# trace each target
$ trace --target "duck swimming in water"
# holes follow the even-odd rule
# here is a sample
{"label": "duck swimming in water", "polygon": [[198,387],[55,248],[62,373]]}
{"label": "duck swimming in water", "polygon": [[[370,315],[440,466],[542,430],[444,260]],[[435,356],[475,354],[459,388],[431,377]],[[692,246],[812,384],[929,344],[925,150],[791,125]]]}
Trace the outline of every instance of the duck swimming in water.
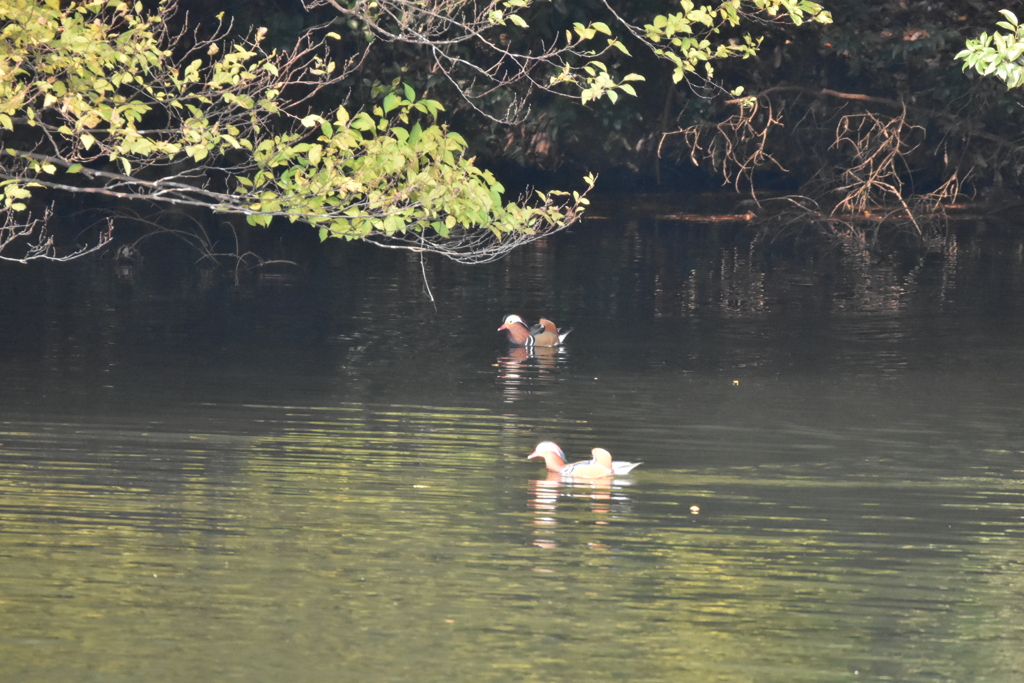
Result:
{"label": "duck swimming in water", "polygon": [[539,443],[532,454],[528,455],[528,459],[543,458],[549,471],[568,476],[583,478],[594,478],[612,475],[625,475],[643,463],[637,463],[622,461],[613,461],[610,453],[602,448],[593,448],[591,460],[567,464],[563,451],[556,443],[549,441]]}
{"label": "duck swimming in water", "polygon": [[537,325],[530,327],[517,315],[511,314],[505,318],[498,331],[505,331],[511,344],[516,346],[535,347],[552,347],[561,345],[572,329],[558,329],[553,322],[542,317]]}

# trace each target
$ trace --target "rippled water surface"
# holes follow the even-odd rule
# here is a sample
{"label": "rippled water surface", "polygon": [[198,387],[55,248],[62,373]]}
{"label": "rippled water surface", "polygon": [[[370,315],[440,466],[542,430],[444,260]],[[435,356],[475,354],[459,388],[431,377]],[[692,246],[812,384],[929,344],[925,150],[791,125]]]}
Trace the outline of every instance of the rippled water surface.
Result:
{"label": "rippled water surface", "polygon": [[[469,269],[428,260],[424,266],[436,303],[425,297],[419,258],[349,245],[324,248],[323,263],[237,286],[140,270],[113,275],[102,267],[4,269],[0,292],[0,681],[727,681],[1012,681],[1024,679],[1024,305],[1024,270],[1018,244],[961,245],[960,251],[905,268],[848,256],[823,265],[764,252],[710,229],[607,222],[590,224],[493,265]],[[627,477],[588,485],[550,479],[526,454],[542,439],[555,439],[577,460],[598,445],[644,465]],[[495,329],[510,311],[576,328],[558,353],[511,351]]]}

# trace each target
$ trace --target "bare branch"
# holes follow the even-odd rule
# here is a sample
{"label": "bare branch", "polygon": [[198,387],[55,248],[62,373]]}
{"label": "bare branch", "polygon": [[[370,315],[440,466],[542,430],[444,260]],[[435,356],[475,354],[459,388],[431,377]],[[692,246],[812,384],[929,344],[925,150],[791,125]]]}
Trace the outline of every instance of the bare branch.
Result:
{"label": "bare branch", "polygon": [[0,226],[0,260],[21,263],[36,261],[66,262],[77,259],[102,249],[111,241],[114,228],[112,219],[107,219],[107,229],[99,234],[98,238],[94,244],[81,245],[70,251],[62,253],[56,247],[53,236],[49,234],[47,226],[52,216],[52,209],[48,207],[42,218],[19,219],[12,209],[6,210],[4,223]]}

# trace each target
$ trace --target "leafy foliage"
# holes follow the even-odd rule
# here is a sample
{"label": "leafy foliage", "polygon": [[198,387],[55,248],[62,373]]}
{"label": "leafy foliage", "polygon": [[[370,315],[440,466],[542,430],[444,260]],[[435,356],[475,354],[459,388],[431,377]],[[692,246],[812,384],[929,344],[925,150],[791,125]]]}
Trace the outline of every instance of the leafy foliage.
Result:
{"label": "leafy foliage", "polygon": [[[1018,94],[995,79],[977,78],[973,69],[954,69],[957,60],[1012,83],[1021,57],[1016,19],[1004,12],[1000,38],[987,34],[963,51],[965,36],[979,34],[1001,2],[995,0],[833,0],[827,4],[835,22],[822,28],[775,23],[765,31],[756,60],[719,62],[715,76],[733,88],[731,94],[713,93],[698,107],[682,88],[673,100],[666,98],[655,146],[660,157],[691,160],[722,175],[739,189],[750,190],[773,219],[780,212],[778,224],[791,231],[812,222],[843,242],[882,251],[903,246],[942,250],[952,245],[947,217],[969,197],[995,196],[1024,184],[1024,147],[1017,133],[1024,125]],[[642,113],[649,130],[653,111]]]}
{"label": "leafy foliage", "polygon": [[[721,90],[712,83],[718,61],[755,55],[763,30],[777,23],[829,22],[831,16],[815,3],[786,0],[730,0],[698,6],[691,1],[595,0],[519,0],[515,3],[467,3],[456,0],[428,0],[415,4],[397,0],[382,0],[371,3],[343,3],[336,0],[312,0],[313,6],[332,8],[348,19],[353,34],[359,29],[380,48],[371,52],[362,70],[374,79],[401,78],[444,102],[457,126],[480,153],[513,158],[521,163],[557,168],[567,150],[586,166],[603,167],[621,162],[636,145],[637,131],[652,125],[640,119],[641,112],[661,112],[666,89],[662,84],[668,66],[675,85],[685,81],[711,93]],[[567,102],[587,104],[586,108],[568,106]],[[517,21],[502,12],[513,10]]]}
{"label": "leafy foliage", "polygon": [[1024,82],[1024,28],[1019,25],[1017,18],[1010,10],[999,10],[1005,19],[996,24],[1010,33],[982,33],[979,38],[966,41],[966,48],[955,56],[964,62],[964,69],[972,68],[984,76],[993,75],[1005,82],[1008,88],[1020,87]]}
{"label": "leafy foliage", "polygon": [[[572,222],[587,200],[578,194],[566,204],[551,192],[532,207],[503,202],[504,187],[467,157],[464,139],[435,122],[444,108],[437,100],[419,99],[409,85],[396,82],[381,103],[352,115],[340,106],[330,120],[309,110],[308,100],[340,78],[338,65],[327,57],[326,43],[308,39],[289,52],[263,51],[264,28],[239,42],[225,43],[223,28],[214,38],[196,43],[183,58],[175,59],[171,50],[182,41],[165,30],[169,7],[154,15],[122,2],[92,2],[61,7],[57,1],[1,0],[0,126],[16,135],[3,149],[0,176],[7,208],[22,210],[33,187],[45,187],[126,197],[245,215],[252,225],[267,225],[275,215],[319,226],[321,237],[384,238],[413,231],[448,238],[452,229],[485,229],[499,242],[510,232],[532,237]],[[72,175],[91,182],[75,184]],[[340,70],[351,71],[354,60]]]}
{"label": "leafy foliage", "polygon": [[[746,33],[731,42],[721,42],[714,46],[706,36],[708,32],[719,33],[719,25],[735,27],[741,23],[743,4],[737,0],[722,3],[717,7],[697,6],[690,0],[682,0],[680,4],[683,12],[655,16],[652,22],[645,26],[646,38],[651,43],[655,54],[671,62],[675,67],[672,76],[673,83],[680,83],[688,72],[694,72],[703,64],[710,79],[714,75],[713,60],[734,57],[748,58],[754,56],[763,39]],[[791,1],[754,0],[753,7],[771,17],[775,17],[781,12],[787,13],[794,25],[800,25],[807,18],[825,24],[831,23],[831,15],[816,3],[805,0],[798,2]]]}
{"label": "leafy foliage", "polygon": [[[345,4],[332,0],[314,0],[310,6],[330,9],[348,21],[300,35],[296,46],[282,51],[267,47],[267,29],[256,26],[240,37],[222,15],[202,32],[170,28],[176,7],[162,2],[153,13],[122,0],[0,0],[0,129],[6,131],[0,159],[0,181],[7,209],[22,212],[36,187],[192,207],[245,216],[251,225],[267,226],[275,216],[315,226],[322,238],[356,239],[437,252],[461,261],[491,260],[517,245],[573,224],[587,203],[585,193],[538,192],[511,203],[494,175],[478,166],[465,138],[440,121],[454,107],[494,123],[526,123],[536,94],[587,104],[611,105],[638,94],[635,86],[646,78],[630,69],[629,40],[672,67],[675,84],[703,71],[703,80],[714,76],[713,61],[754,55],[761,38],[733,30],[745,20],[763,26],[784,17],[793,23],[830,21],[828,13],[809,0],[726,0],[713,8],[682,0],[678,11],[653,16],[643,7],[644,27],[603,0],[584,8],[596,14],[562,26],[541,0],[491,0],[482,4],[450,0],[383,0]],[[389,78],[366,78],[369,69],[384,63],[398,64]],[[544,38],[533,37],[536,22],[542,24]],[[415,58],[394,59],[406,47]]]}

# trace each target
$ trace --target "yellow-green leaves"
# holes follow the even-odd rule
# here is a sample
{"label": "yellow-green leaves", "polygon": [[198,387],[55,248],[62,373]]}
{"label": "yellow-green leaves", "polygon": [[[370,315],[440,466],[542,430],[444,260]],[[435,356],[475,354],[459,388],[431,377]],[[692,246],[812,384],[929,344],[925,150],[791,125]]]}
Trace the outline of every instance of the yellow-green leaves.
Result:
{"label": "yellow-green leaves", "polygon": [[16,211],[21,211],[25,210],[26,206],[21,200],[28,199],[31,195],[31,191],[13,180],[8,180],[1,183],[4,193],[4,208]]}
{"label": "yellow-green leaves", "polygon": [[[35,128],[41,120],[59,121],[54,130],[68,146],[53,151],[81,172],[81,160],[104,159],[118,164],[126,175],[143,166],[183,154],[196,163],[205,163],[211,155],[233,150],[251,149],[253,144],[231,120],[258,128],[255,114],[277,113],[276,98],[281,88],[266,87],[257,99],[245,84],[259,81],[261,72],[278,74],[273,54],[265,55],[249,46],[208,44],[204,58],[194,58],[184,65],[172,63],[170,46],[162,44],[162,14],[147,14],[140,3],[104,2],[66,3],[32,0],[0,0],[0,70],[15,64],[0,77],[0,126],[13,130],[16,115]],[[138,128],[154,108],[167,114],[153,119],[153,131],[142,131]],[[57,168],[43,164],[32,170],[51,175]],[[237,110],[255,112],[248,120],[238,118]],[[185,110],[190,117],[183,119],[172,112]],[[40,116],[43,111],[51,112],[46,120]]]}
{"label": "yellow-green leaves", "polygon": [[531,4],[531,0],[507,0],[501,4],[501,7],[489,10],[487,14],[487,22],[496,26],[505,26],[509,22],[521,28],[525,29],[529,27],[527,23],[522,17],[515,13],[518,10],[527,8]]}
{"label": "yellow-green leaves", "polygon": [[[265,225],[273,213],[317,225],[320,238],[362,238],[371,234],[390,235],[430,229],[445,237],[455,228],[497,230],[499,235],[516,229],[501,203],[501,188],[489,173],[479,170],[464,156],[466,145],[464,138],[431,122],[440,105],[427,99],[417,99],[413,87],[395,81],[373,113],[362,111],[352,116],[340,107],[332,123],[311,115],[300,122],[309,129],[320,123],[315,142],[298,133],[276,136],[257,145],[253,158],[259,170],[249,177],[238,177],[239,193],[260,198],[245,205],[250,224]],[[426,114],[431,120],[416,119]]]}
{"label": "yellow-green leaves", "polygon": [[[64,123],[58,126],[58,133],[66,138],[77,138],[81,149],[88,152],[102,146],[105,152],[116,155],[149,154],[161,146],[140,136],[135,127],[151,109],[150,103],[124,95],[123,90],[145,87],[147,74],[153,65],[164,61],[167,55],[153,31],[159,19],[145,16],[139,6],[133,9],[121,3],[70,4],[63,12],[58,2],[36,2],[32,0],[1,0],[0,5],[0,22],[5,40],[0,44],[0,64],[20,65],[0,79],[1,126],[12,128],[12,114],[20,114],[34,127],[43,111],[53,111]],[[43,165],[39,171],[52,174],[55,170]]]}
{"label": "yellow-green leaves", "polygon": [[831,24],[831,15],[811,0],[727,0],[716,7],[705,5],[699,6],[690,0],[682,0],[680,4],[681,12],[656,16],[644,27],[647,40],[653,45],[656,54],[674,64],[673,81],[677,83],[703,64],[707,77],[712,77],[714,72],[711,62],[715,59],[731,57],[749,58],[755,54],[762,40],[745,33],[733,41],[712,43],[709,37],[719,33],[720,25],[736,26],[741,22],[743,5],[747,3],[773,17],[785,13],[796,25],[808,20]]}
{"label": "yellow-green leaves", "polygon": [[[199,40],[180,62],[174,58],[176,35],[163,30],[166,6],[149,15],[140,4],[118,1],[0,0],[0,128],[19,131],[9,138],[29,141],[31,153],[9,150],[16,179],[1,182],[6,209],[23,210],[34,186],[69,187],[67,181],[51,178],[62,171],[103,191],[245,215],[251,225],[267,226],[276,216],[313,225],[321,236],[351,239],[430,232],[445,236],[465,230],[488,231],[497,237],[536,230],[538,225],[560,225],[578,212],[582,198],[565,210],[546,197],[534,209],[501,202],[504,189],[466,153],[466,140],[438,123],[445,107],[398,80],[374,87],[374,105],[350,110],[340,106],[327,116],[308,109],[312,96],[297,104],[292,93],[328,93],[327,86],[338,82],[337,65],[316,53],[323,43],[307,43],[284,55],[260,47],[268,31],[260,27],[245,40],[229,41],[226,26]],[[640,77],[611,78],[605,64],[595,59],[585,66],[589,97],[636,94],[629,82]],[[493,4],[495,21],[525,29],[521,14],[531,0],[507,0]],[[625,53],[604,23],[579,27],[578,41],[600,35]]]}
{"label": "yellow-green leaves", "polygon": [[[812,0],[724,0],[716,5],[698,4],[692,0],[682,0],[677,4],[680,11],[653,16],[641,31],[634,27],[627,27],[657,55],[674,65],[673,80],[678,83],[701,68],[709,79],[714,75],[713,60],[731,57],[747,58],[754,55],[762,40],[746,33],[724,40],[716,38],[723,26],[737,26],[746,18],[759,15],[762,20],[766,17],[784,17],[797,24],[807,21],[830,23],[832,17]],[[606,97],[614,103],[622,93],[636,96],[636,92],[628,82],[643,79],[634,73],[621,77],[614,75],[615,68],[596,58],[613,48],[628,56],[627,48],[613,36],[613,27],[599,21],[589,23],[577,22],[565,34],[565,41],[576,55],[586,60],[580,66],[566,59],[549,78],[549,86],[577,85],[583,104]],[[600,53],[585,49],[585,44],[605,35],[607,43]]]}

